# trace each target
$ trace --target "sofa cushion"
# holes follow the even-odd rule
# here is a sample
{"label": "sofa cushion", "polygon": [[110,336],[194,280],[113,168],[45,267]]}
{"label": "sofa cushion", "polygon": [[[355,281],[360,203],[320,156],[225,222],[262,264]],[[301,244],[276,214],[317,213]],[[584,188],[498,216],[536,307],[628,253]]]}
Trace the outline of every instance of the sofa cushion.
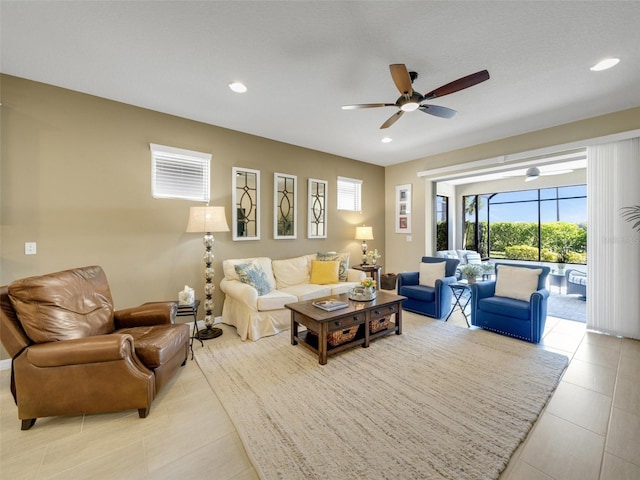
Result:
{"label": "sofa cushion", "polygon": [[341,282],[331,285],[325,285],[331,288],[331,295],[336,295],[346,293],[352,288],[360,284],[359,280],[358,282]]}
{"label": "sofa cushion", "polygon": [[586,274],[574,273],[573,272],[569,274],[568,281],[569,282],[574,284],[586,286],[587,284],[587,278]]}
{"label": "sofa cushion", "polygon": [[229,280],[235,280],[240,281],[239,276],[235,269],[235,265],[253,263],[259,266],[265,274],[272,290],[276,288],[276,284],[273,273],[271,263],[272,265],[271,259],[267,257],[257,257],[253,258],[229,259],[223,261],[223,269],[225,277]]}
{"label": "sofa cushion", "polygon": [[339,282],[347,281],[349,265],[350,253],[341,253],[331,252],[325,253],[317,252],[316,259],[320,261],[336,261],[336,260],[340,262],[339,269]]}
{"label": "sofa cushion", "polygon": [[530,302],[518,300],[512,298],[504,297],[494,297],[496,296],[484,298],[479,300],[479,309],[484,312],[491,313],[502,316],[507,316],[522,320],[530,320]]}
{"label": "sofa cushion", "polygon": [[280,290],[291,286],[309,283],[310,277],[310,264],[308,256],[301,256],[292,258],[272,261],[272,267],[276,283],[277,289]]}
{"label": "sofa cushion", "polygon": [[250,263],[234,265],[235,270],[241,282],[253,286],[258,291],[258,295],[264,295],[270,292],[272,289],[266,274],[259,264],[252,262]]}
{"label": "sofa cushion", "polygon": [[446,261],[434,263],[429,263],[421,262],[419,268],[419,284],[424,286],[431,287],[435,287],[436,280],[445,277]]}
{"label": "sofa cushion", "polygon": [[418,300],[427,302],[431,302],[435,301],[435,288],[426,286],[418,285],[403,285],[398,293],[400,295],[410,298]]}
{"label": "sofa cushion", "polygon": [[529,301],[532,293],[537,291],[539,275],[542,273],[542,269],[535,268],[513,267],[502,265],[497,265],[497,275],[495,292],[495,296],[511,298],[516,300]]}
{"label": "sofa cushion", "polygon": [[8,291],[11,302],[26,333],[33,342],[38,343],[67,340],[111,333],[114,331],[114,306],[105,273],[100,266],[89,266],[35,277],[31,277],[15,281],[8,286]]}
{"label": "sofa cushion", "polygon": [[331,287],[327,285],[303,284],[288,287],[282,290],[286,293],[293,295],[297,298],[297,301],[301,301],[310,300],[331,295]]}
{"label": "sofa cushion", "polygon": [[190,330],[188,324],[161,324],[163,325],[145,326],[121,329],[116,333],[124,334],[128,334],[133,337],[136,354],[148,368],[154,369],[164,364],[188,344],[189,340]]}
{"label": "sofa cushion", "polygon": [[435,256],[438,257],[443,258],[456,259],[460,259],[456,250],[445,250],[441,251],[437,251]]}
{"label": "sofa cushion", "polygon": [[298,298],[294,295],[277,290],[274,290],[265,295],[257,298],[257,307],[258,311],[264,311],[279,310],[285,308],[284,306],[289,303],[294,303],[298,301]]}
{"label": "sofa cushion", "polygon": [[466,263],[469,264],[480,264],[482,263],[480,254],[476,252],[470,252],[466,254]]}
{"label": "sofa cushion", "polygon": [[337,283],[339,280],[339,271],[340,261],[326,261],[312,260],[311,265],[311,270],[310,283],[313,284],[324,285]]}

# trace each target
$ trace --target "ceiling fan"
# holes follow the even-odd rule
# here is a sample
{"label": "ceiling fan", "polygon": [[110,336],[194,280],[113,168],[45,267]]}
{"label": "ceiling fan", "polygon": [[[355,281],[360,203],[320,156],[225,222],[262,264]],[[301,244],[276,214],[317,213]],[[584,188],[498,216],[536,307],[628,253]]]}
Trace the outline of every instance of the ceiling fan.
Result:
{"label": "ceiling fan", "polygon": [[429,92],[423,95],[413,89],[412,84],[419,75],[415,72],[409,72],[404,64],[393,64],[389,66],[392,78],[401,95],[394,103],[378,103],[347,105],[341,106],[344,110],[396,106],[399,110],[382,124],[380,130],[391,126],[406,112],[420,110],[425,113],[444,118],[452,118],[457,112],[452,109],[445,107],[423,103],[427,101],[465,89],[487,80],[490,78],[488,71],[483,70],[456,80]]}

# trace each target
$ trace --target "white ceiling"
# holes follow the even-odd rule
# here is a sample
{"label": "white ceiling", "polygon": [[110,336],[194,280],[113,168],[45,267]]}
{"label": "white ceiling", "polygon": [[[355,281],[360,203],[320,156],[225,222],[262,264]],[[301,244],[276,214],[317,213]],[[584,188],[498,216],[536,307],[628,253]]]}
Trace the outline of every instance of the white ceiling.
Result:
{"label": "white ceiling", "polygon": [[[0,69],[3,73],[39,81],[175,115],[379,165],[389,165],[640,105],[640,1],[471,2],[449,1],[257,1],[0,1],[1,45]],[[388,64],[403,63],[420,74],[413,87],[423,93],[478,70],[487,69],[492,79],[473,87],[438,99],[432,103],[456,109],[459,115],[447,120],[416,112],[408,113],[389,129],[380,131],[379,126],[397,110],[389,108],[343,111],[342,104],[394,102],[399,95],[391,79]],[[621,58],[619,66],[596,74],[588,68],[609,55]],[[239,96],[226,87],[232,81],[244,81],[250,90]],[[389,144],[379,142],[386,134],[394,139]]]}

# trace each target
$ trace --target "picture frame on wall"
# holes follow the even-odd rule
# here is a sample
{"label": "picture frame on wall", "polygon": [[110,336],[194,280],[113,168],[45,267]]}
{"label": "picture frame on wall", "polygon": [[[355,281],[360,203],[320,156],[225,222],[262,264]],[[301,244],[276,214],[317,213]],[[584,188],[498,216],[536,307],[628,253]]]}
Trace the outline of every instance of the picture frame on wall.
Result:
{"label": "picture frame on wall", "polygon": [[412,184],[396,185],[395,220],[395,232],[409,234],[411,233],[411,196]]}

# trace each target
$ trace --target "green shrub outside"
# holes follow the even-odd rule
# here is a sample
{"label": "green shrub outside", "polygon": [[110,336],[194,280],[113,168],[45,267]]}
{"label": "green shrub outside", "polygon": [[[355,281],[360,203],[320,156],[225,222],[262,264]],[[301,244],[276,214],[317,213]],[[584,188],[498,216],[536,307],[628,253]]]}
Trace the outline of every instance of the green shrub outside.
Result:
{"label": "green shrub outside", "polygon": [[[491,245],[491,256],[487,244],[487,222],[480,222],[479,245],[473,245],[474,233],[474,226],[473,222],[467,222],[465,233],[466,246],[479,252],[483,257],[502,258],[520,260],[538,261],[538,222],[492,222],[490,235]],[[557,257],[560,252],[565,251],[568,257],[568,263],[586,264],[587,258],[586,250],[587,238],[587,225],[564,222],[547,222],[540,225],[540,230],[543,248],[540,253],[540,260],[547,262],[557,262]]]}

